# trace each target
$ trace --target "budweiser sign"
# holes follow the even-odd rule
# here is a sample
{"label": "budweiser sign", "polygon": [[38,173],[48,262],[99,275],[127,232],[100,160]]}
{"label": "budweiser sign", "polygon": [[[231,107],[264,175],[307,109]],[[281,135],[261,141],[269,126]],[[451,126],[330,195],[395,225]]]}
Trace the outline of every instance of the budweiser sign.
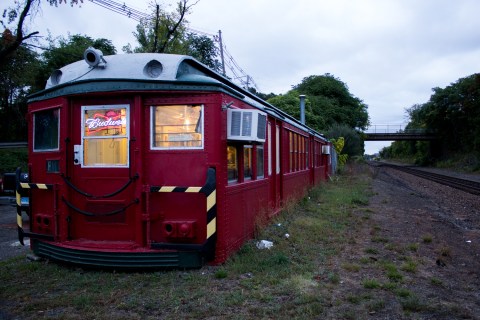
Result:
{"label": "budweiser sign", "polygon": [[127,122],[126,117],[122,116],[121,112],[118,112],[114,110],[109,110],[103,114],[99,113],[94,113],[93,117],[89,118],[85,120],[85,124],[86,130],[89,135],[96,133],[103,130],[116,129],[120,129],[126,126]]}

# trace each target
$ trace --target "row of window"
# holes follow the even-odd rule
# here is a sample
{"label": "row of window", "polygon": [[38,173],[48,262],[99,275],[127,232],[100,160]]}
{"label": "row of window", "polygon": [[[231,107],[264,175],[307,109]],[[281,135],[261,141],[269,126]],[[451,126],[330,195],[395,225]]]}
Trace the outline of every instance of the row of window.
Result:
{"label": "row of window", "polygon": [[[83,150],[82,166],[128,166],[129,117],[129,105],[100,105],[98,106],[82,106],[82,127],[81,138],[82,144],[80,149]],[[151,106],[151,149],[155,150],[170,149],[203,149],[203,105],[172,105],[170,106]],[[55,151],[59,149],[59,132],[60,112],[59,108],[54,108],[33,113],[33,151]]]}
{"label": "row of window", "polygon": [[241,182],[252,179],[264,179],[264,149],[263,145],[242,145],[228,144],[227,149],[227,174],[229,182]]}
{"label": "row of window", "polygon": [[[229,144],[227,147],[228,173],[228,180],[230,183],[235,182],[241,182],[252,179],[260,179],[264,178],[264,145],[253,145]],[[289,153],[287,169],[287,173],[309,169],[309,138],[292,131],[288,131],[288,139]],[[268,168],[268,175],[272,175],[272,148],[275,143],[276,157],[276,173],[280,174],[280,127],[276,125],[276,130],[275,141],[272,140],[272,128],[269,123],[267,128],[268,146],[268,160],[267,164]],[[315,141],[313,144],[313,166],[318,167],[323,166],[324,158],[322,148],[322,143]]]}
{"label": "row of window", "polygon": [[[102,106],[82,106],[82,119],[83,127],[81,135],[82,165],[93,167],[97,166],[108,167],[128,166],[129,116],[129,105],[106,105]],[[176,149],[202,149],[204,144],[203,123],[203,105],[172,105],[168,106],[150,106],[151,120],[151,150]],[[227,149],[228,171],[228,180],[232,182],[264,178],[265,173],[264,162],[264,144],[253,145],[237,143],[229,143]],[[34,133],[33,142],[34,151],[53,151],[59,149],[59,126],[60,112],[59,108],[35,112],[33,116],[33,129]],[[308,138],[292,131],[288,131],[288,137],[289,155],[287,169],[289,173],[309,169],[309,142]],[[268,155],[267,169],[270,176],[274,168],[276,173],[280,173],[280,128],[277,124],[273,129],[270,122],[267,127]],[[322,165],[322,144],[314,141],[313,158],[313,165],[317,167]],[[274,146],[276,163],[272,163],[272,150]],[[274,128],[276,133],[272,134]]]}
{"label": "row of window", "polygon": [[309,164],[308,159],[308,141],[307,137],[301,135],[295,132],[289,131],[289,172],[294,172],[307,169]]}

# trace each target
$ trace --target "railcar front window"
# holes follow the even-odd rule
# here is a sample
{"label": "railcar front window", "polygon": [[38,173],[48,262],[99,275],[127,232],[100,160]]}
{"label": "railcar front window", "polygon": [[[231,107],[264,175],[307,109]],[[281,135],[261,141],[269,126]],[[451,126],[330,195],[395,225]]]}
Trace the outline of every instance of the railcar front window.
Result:
{"label": "railcar front window", "polygon": [[58,108],[35,112],[33,115],[33,151],[52,151],[59,150],[59,116],[60,112]]}
{"label": "railcar front window", "polygon": [[151,149],[203,149],[203,106],[199,105],[170,105],[168,106],[155,106],[151,108],[152,127],[151,134],[152,132]]}
{"label": "railcar front window", "polygon": [[82,134],[83,140],[83,166],[102,167],[111,166],[115,167],[124,166],[128,166],[128,140],[129,136],[128,113],[128,105],[110,105],[106,106],[83,106],[83,130]]}

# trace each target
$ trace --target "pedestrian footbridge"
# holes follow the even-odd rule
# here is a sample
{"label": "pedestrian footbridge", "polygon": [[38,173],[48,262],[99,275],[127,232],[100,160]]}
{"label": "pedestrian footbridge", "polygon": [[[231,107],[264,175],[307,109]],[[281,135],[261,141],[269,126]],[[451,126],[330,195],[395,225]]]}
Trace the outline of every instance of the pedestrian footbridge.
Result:
{"label": "pedestrian footbridge", "polygon": [[363,135],[365,141],[403,141],[408,140],[425,141],[438,139],[435,133],[427,131],[426,129],[405,129],[405,125],[372,125],[366,129]]}

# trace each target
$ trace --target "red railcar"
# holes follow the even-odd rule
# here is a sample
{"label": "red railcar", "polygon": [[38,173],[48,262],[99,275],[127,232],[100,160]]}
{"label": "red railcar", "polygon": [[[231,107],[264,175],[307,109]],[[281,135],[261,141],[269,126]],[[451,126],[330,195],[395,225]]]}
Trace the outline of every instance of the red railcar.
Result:
{"label": "red railcar", "polygon": [[[278,109],[239,87],[192,58],[186,56],[159,54],[137,54],[104,56],[97,50],[90,48],[85,53],[85,61],[76,62],[54,72],[49,79],[45,90],[30,96],[28,112],[29,134],[29,164],[28,175],[18,172],[18,223],[20,240],[30,236],[32,250],[39,256],[80,265],[125,268],[198,267],[206,262],[221,263],[251,237],[260,215],[270,217],[278,212],[287,200],[300,198],[308,188],[324,180],[331,173],[330,145],[325,138]],[[23,226],[22,211],[27,211],[30,220]]]}

